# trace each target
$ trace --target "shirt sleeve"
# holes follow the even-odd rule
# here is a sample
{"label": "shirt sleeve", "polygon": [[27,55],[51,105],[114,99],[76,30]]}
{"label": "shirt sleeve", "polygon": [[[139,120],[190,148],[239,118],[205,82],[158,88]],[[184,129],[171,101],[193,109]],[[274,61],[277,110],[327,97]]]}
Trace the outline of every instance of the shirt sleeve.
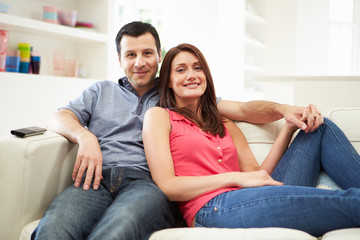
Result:
{"label": "shirt sleeve", "polygon": [[221,102],[221,97],[216,97],[217,104],[219,104],[220,100]]}
{"label": "shirt sleeve", "polygon": [[98,94],[100,90],[100,84],[96,83],[91,86],[82,92],[82,94],[77,98],[71,101],[66,105],[57,109],[59,110],[63,109],[67,109],[71,111],[76,115],[80,122],[83,126],[88,126],[90,120],[92,115],[93,115],[94,109],[97,102],[98,96]]}

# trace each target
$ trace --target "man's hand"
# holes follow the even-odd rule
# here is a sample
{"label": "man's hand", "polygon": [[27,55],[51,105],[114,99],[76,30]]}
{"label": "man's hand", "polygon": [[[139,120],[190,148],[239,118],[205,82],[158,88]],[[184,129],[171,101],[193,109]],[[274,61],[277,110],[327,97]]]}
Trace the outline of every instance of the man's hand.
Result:
{"label": "man's hand", "polygon": [[99,188],[102,177],[102,156],[100,147],[96,136],[83,126],[81,124],[76,115],[71,111],[67,109],[61,109],[51,116],[47,123],[47,129],[55,132],[67,138],[71,142],[79,145],[79,147],[75,164],[72,175],[72,178],[75,183],[75,187],[79,187],[85,172],[86,172],[86,176],[83,189],[86,190],[90,189],[91,182],[95,174],[93,185],[93,189],[96,190]]}
{"label": "man's hand", "polygon": [[94,176],[93,189],[95,190],[99,189],[100,183],[102,179],[102,156],[100,147],[98,142],[95,136],[90,134],[83,137],[79,143],[79,147],[77,156],[72,175],[72,179],[75,181],[74,186],[79,187],[85,172],[86,172],[86,175],[83,187],[84,190],[88,190],[90,188],[91,182]]}
{"label": "man's hand", "polygon": [[284,119],[289,123],[295,125],[300,129],[304,130],[306,133],[311,132],[312,132],[318,128],[324,121],[323,117],[320,112],[315,105],[310,104],[309,106],[304,108],[305,107],[290,106],[288,105],[286,110],[284,114]]}

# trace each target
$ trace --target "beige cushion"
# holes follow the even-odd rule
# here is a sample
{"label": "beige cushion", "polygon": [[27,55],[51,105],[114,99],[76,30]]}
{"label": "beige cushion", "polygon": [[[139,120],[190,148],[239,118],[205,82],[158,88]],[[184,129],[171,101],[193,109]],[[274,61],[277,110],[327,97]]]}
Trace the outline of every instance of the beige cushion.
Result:
{"label": "beige cushion", "polygon": [[31,235],[32,233],[38,225],[40,221],[40,219],[32,222],[31,222],[25,226],[21,233],[19,240],[29,240],[31,239]]}
{"label": "beige cushion", "polygon": [[359,240],[360,238],[360,228],[348,228],[346,229],[342,229],[331,231],[323,235],[323,236],[322,240]]}
{"label": "beige cushion", "polygon": [[249,144],[251,150],[260,165],[264,160],[271,148],[284,123],[284,119],[270,123],[266,124],[252,124],[244,122],[237,122],[236,124],[241,130],[244,134]]}
{"label": "beige cushion", "polygon": [[214,240],[226,239],[227,240],[283,240],[315,240],[318,239],[302,231],[284,228],[249,228],[245,229],[241,228],[234,229],[220,228],[183,228],[167,229],[156,232],[151,236],[149,240]]}

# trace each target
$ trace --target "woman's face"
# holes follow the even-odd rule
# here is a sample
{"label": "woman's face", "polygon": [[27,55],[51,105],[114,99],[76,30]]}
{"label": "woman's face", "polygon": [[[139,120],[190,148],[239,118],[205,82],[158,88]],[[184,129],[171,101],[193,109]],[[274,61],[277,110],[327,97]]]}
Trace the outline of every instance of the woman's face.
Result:
{"label": "woman's face", "polygon": [[182,107],[191,104],[197,103],[200,98],[204,93],[207,85],[206,81],[206,77],[204,72],[201,66],[198,58],[192,53],[184,51],[179,53],[173,60],[171,66],[170,80],[169,87],[172,88],[174,93],[176,102],[178,107]]}

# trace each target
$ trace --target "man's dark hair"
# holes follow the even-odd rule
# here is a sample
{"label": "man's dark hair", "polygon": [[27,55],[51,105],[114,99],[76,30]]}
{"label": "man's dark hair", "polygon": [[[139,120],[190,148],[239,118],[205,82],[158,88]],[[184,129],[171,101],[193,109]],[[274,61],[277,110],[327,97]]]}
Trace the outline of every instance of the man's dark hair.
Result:
{"label": "man's dark hair", "polygon": [[159,36],[156,30],[151,24],[138,21],[134,21],[123,26],[119,31],[117,35],[115,40],[117,51],[120,57],[121,48],[120,47],[120,42],[122,38],[124,35],[128,35],[134,37],[138,37],[142,35],[147,33],[151,33],[155,40],[157,51],[160,52],[161,50],[161,46]]}

